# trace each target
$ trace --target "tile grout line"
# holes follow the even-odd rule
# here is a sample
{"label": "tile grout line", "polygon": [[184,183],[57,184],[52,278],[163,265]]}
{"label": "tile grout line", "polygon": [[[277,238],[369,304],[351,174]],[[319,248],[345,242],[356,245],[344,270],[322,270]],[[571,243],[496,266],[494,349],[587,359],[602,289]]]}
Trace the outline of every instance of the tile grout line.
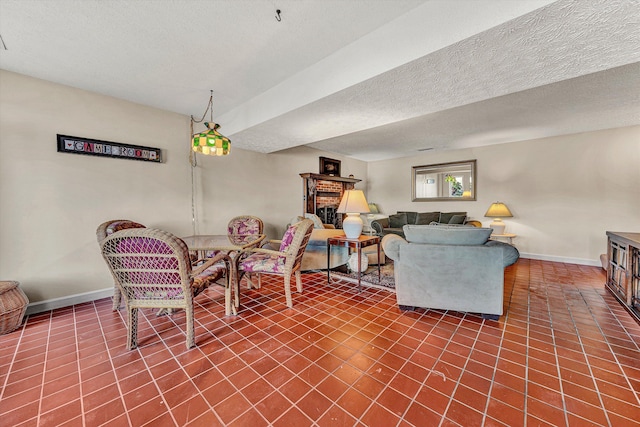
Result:
{"label": "tile grout line", "polygon": [[29,319],[28,315],[21,328],[19,340],[18,338],[13,354],[11,361],[9,364],[6,377],[3,384],[0,388],[0,402],[4,396],[4,393],[6,389],[10,375],[12,371],[13,365],[16,360],[17,354],[21,343],[25,333],[27,323]]}
{"label": "tile grout line", "polygon": [[[623,374],[625,379],[629,385],[631,391],[633,388],[628,381],[628,377],[620,365],[619,361],[613,352],[598,320],[590,306],[586,301],[582,292],[579,292],[582,299],[587,305],[590,314],[603,339],[616,361],[618,367]],[[602,409],[609,426],[613,426],[609,416],[609,411],[606,407],[602,398],[602,394],[599,389],[600,388],[597,382],[590,363],[587,363],[588,370],[593,381],[596,392]],[[581,335],[578,333],[578,339],[583,353],[587,361],[589,361]],[[638,399],[638,394],[634,393],[637,401]],[[572,319],[573,321],[573,316],[570,312]]]}
{"label": "tile grout line", "polygon": [[[174,414],[173,413],[173,409],[168,404],[165,397],[165,393],[161,389],[157,383],[156,379],[152,372],[148,363],[141,351],[138,345],[135,350],[140,353],[141,359],[144,364],[145,368],[158,392],[162,400],[162,401],[173,421],[175,426],[179,426]],[[156,328],[147,318],[147,313],[143,312],[140,308],[137,315],[139,316],[144,315],[146,322],[160,340],[165,350],[171,354],[171,358],[176,362],[180,369],[186,373],[183,366],[177,360],[174,353],[171,348],[167,343],[160,332]],[[169,321],[173,324],[173,329],[178,328],[182,336],[186,339],[186,334],[173,318],[170,314],[163,314],[163,316],[167,316]],[[148,425],[158,418],[164,414],[160,414],[155,418],[150,420],[144,425]],[[205,401],[212,411],[213,410],[208,403],[197,387],[198,392]],[[194,385],[193,380],[190,375],[186,375],[189,379],[188,381]],[[148,400],[135,407],[137,408],[147,403]],[[185,315],[185,328],[186,326],[186,313]],[[201,351],[197,346],[196,349],[199,351]],[[176,387],[182,384],[176,384]],[[194,315],[194,323],[195,321],[195,313]],[[176,405],[179,406],[180,404]]]}
{"label": "tile grout line", "polygon": [[[310,384],[310,389],[303,395],[298,399],[298,401],[302,400],[304,397],[311,393],[312,390],[314,390],[321,394],[323,396],[329,399],[329,397],[324,395],[325,394],[318,390],[316,386]],[[344,383],[348,386],[345,390],[336,400],[336,401],[345,394],[351,389],[353,389],[360,394],[360,390],[355,389],[352,385]],[[331,405],[321,414],[320,414],[318,418],[322,418],[324,415],[328,413],[328,412],[335,403],[334,401],[333,405]],[[294,377],[298,377],[299,379],[299,375],[293,372],[285,366],[284,367],[281,363],[280,365],[286,369],[294,375]],[[326,321],[321,321],[321,324],[310,330],[314,330],[323,325],[328,325]],[[300,351],[296,351],[295,354],[306,358]],[[274,422],[276,422],[285,415],[284,413],[279,417],[274,420]],[[312,316],[307,316],[311,319],[316,317],[317,313]],[[332,374],[336,370],[332,371],[331,372],[327,371],[329,375],[333,375]],[[317,421],[315,421],[311,420],[313,424],[313,425],[317,425]],[[341,366],[346,363],[348,364],[348,361],[343,361],[343,363],[339,366]],[[371,406],[370,404],[364,412],[363,410],[363,416],[367,409]],[[338,317],[331,315],[334,320]],[[295,406],[297,406],[297,404],[293,402],[291,403]],[[310,418],[307,416],[308,415],[303,413],[305,417]],[[304,325],[300,322],[298,322],[299,325]],[[357,296],[357,294],[355,294],[350,298],[353,298],[353,296]],[[319,368],[323,369],[326,371],[324,368],[319,366]],[[303,381],[308,384],[305,380],[301,379]],[[286,399],[290,401],[286,396],[285,397]],[[359,420],[360,419],[353,417],[357,420]],[[283,344],[280,340],[281,344],[285,345],[287,344]],[[315,363],[316,362],[312,361],[311,362],[315,364]],[[326,305],[326,302],[322,303]],[[338,380],[342,381],[342,380],[338,378]],[[313,285],[316,286],[320,286],[318,285]],[[276,340],[278,339],[274,337]],[[371,321],[368,322],[371,323]],[[309,344],[312,345],[312,343]],[[287,359],[288,360],[291,358]]]}
{"label": "tile grout line", "polygon": [[[549,316],[552,322],[551,333],[551,338],[553,346],[553,352],[556,368],[558,383],[558,391],[560,394],[562,401],[562,408],[566,426],[570,425],[569,421],[564,389],[562,382],[562,377],[560,369],[556,339],[556,330],[553,326],[553,311],[549,310]],[[566,299],[566,294],[561,284],[559,286],[565,305],[564,310],[565,308],[571,318],[573,328],[577,331],[575,320],[567,300]],[[549,295],[547,291],[546,295],[547,305],[550,309],[551,304],[549,304]]]}
{"label": "tile grout line", "polygon": [[[385,366],[390,369],[394,370],[394,374],[391,378],[389,382],[390,382],[400,374],[400,370],[408,363],[407,359],[398,369],[394,369],[386,365],[382,362],[380,362],[380,357],[374,361]],[[356,421],[362,422],[362,418],[373,405],[377,403],[375,399],[371,399],[371,403],[367,407],[359,418],[356,418]],[[346,394],[349,390],[353,389],[357,392],[361,392],[359,390],[355,389],[352,385],[348,385],[347,389],[335,400],[337,400]],[[390,388],[388,384],[384,384],[384,386],[376,397],[381,395],[386,389]],[[382,313],[375,318],[371,320],[368,324],[360,328],[360,330],[371,323],[376,319],[382,317]],[[386,326],[386,328],[376,335],[376,337],[381,336],[381,333],[390,328]],[[321,414],[320,418],[329,412],[331,405],[325,412]],[[406,336],[409,329],[408,327],[401,336],[402,337]],[[358,378],[362,378],[364,375],[368,375],[363,370],[363,374]],[[415,354],[417,351],[416,347],[411,354]],[[324,395],[323,393],[316,389],[315,385],[314,388],[320,393]],[[344,361],[340,366],[347,362],[348,365],[348,361]],[[414,319],[413,323],[415,324],[417,320]],[[388,353],[386,350],[383,355]],[[359,349],[358,351],[356,354],[360,353]],[[385,313],[389,311],[388,308]],[[338,281],[342,281],[339,278]],[[422,318],[422,315],[418,316]],[[410,398],[412,402],[414,400]],[[326,396],[325,397],[330,398]]]}
{"label": "tile grout line", "polygon": [[[459,377],[449,397],[449,401],[443,413],[440,421],[439,426],[442,426],[447,419],[446,415],[448,412],[451,405],[452,401],[455,401],[454,396],[460,384],[460,379],[464,370],[463,368]],[[481,328],[479,328],[473,343],[472,351],[477,341],[478,337],[480,333]],[[452,334],[452,336],[457,332],[460,327],[460,324],[458,324],[455,330]],[[445,349],[451,342],[452,338],[449,339],[444,347]],[[470,356],[471,352],[465,362],[465,367],[467,366]],[[444,348],[438,360],[440,360],[442,355],[445,351]],[[484,325],[486,321],[485,322],[484,318],[481,325]],[[425,381],[426,383],[426,378]]]}
{"label": "tile grout line", "polygon": [[42,379],[40,386],[41,387],[40,394],[40,398],[38,408],[37,424],[40,425],[40,420],[42,413],[42,405],[44,390],[45,379],[47,368],[46,370],[48,358],[50,341],[51,339],[51,330],[53,315],[53,311],[50,311],[49,314],[48,328],[47,337],[47,342],[45,352],[45,358],[43,366]]}
{"label": "tile grout line", "polygon": [[[486,402],[482,420],[482,425],[486,424],[487,414],[491,400],[491,394],[495,381],[495,377],[500,359],[500,354],[503,348],[503,344],[505,340],[506,326],[509,322],[511,314],[510,309],[513,298],[513,294],[516,292],[515,273],[514,274],[512,288],[507,306],[507,311],[505,315],[504,323],[500,339],[499,349],[495,357],[493,368],[493,372],[488,390],[486,394],[487,398],[487,402]],[[529,334],[529,324],[527,321],[527,337]],[[478,339],[474,340],[474,347]],[[506,405],[511,406],[505,402],[500,401]],[[526,372],[526,365],[525,370]]]}
{"label": "tile grout line", "polygon": [[[116,368],[113,363],[113,357],[109,346],[106,337],[102,323],[100,314],[94,302],[93,301],[93,306],[96,316],[107,354],[109,358],[109,362],[111,366],[114,375],[115,381],[119,394],[126,416],[129,426],[132,426],[132,424],[129,413],[127,409],[126,404],[120,383],[116,372]],[[128,326],[124,320],[119,308],[118,308],[117,312],[118,316],[125,324],[125,331]],[[83,410],[83,422],[85,415]],[[82,371],[80,371],[80,375],[82,375]]]}
{"label": "tile grout line", "polygon": [[[74,339],[76,354],[76,362],[78,369],[78,378],[80,393],[80,405],[82,424],[84,426],[86,426],[86,415],[84,405],[84,400],[82,372],[80,360],[80,352],[78,338],[78,331],[76,313],[77,315],[77,307],[74,305],[72,309],[73,317],[74,335]],[[94,303],[91,304],[95,305]]]}
{"label": "tile grout line", "polygon": [[[493,417],[487,413],[491,399],[491,392],[498,390],[498,385],[493,381],[498,371],[495,370],[498,362],[501,360],[518,364],[518,372],[524,364],[524,376],[514,376],[513,379],[518,381],[516,384],[521,384],[520,381],[524,381],[524,406],[511,406],[512,403],[516,405],[520,394],[510,394],[515,400],[509,400],[510,403],[499,401],[518,410],[512,413],[519,418],[521,414],[525,425],[527,424],[527,394],[538,390],[537,386],[535,390],[527,385],[530,377],[529,365],[538,367],[532,371],[534,375],[537,372],[546,373],[560,383],[558,389],[545,385],[547,381],[542,381],[539,385],[537,382],[535,385],[540,387],[541,395],[536,398],[535,408],[543,397],[546,390],[558,392],[562,396],[562,406],[564,409],[564,422],[568,424],[569,419],[573,421],[588,420],[591,409],[578,407],[575,412],[569,414],[566,411],[567,407],[573,407],[569,398],[573,393],[569,390],[569,385],[562,387],[563,381],[570,381],[574,385],[581,386],[582,382],[569,379],[572,371],[578,373],[583,372],[584,380],[592,384],[583,386],[597,394],[600,404],[596,403],[595,399],[582,400],[580,397],[575,398],[581,403],[587,403],[590,407],[603,412],[604,418],[599,414],[597,419],[600,419],[604,426],[606,417],[609,426],[613,422],[608,419],[615,416],[615,418],[629,421],[631,414],[626,409],[624,411],[615,408],[609,412],[604,405],[605,396],[598,391],[598,382],[603,382],[600,388],[608,390],[608,384],[612,386],[619,383],[625,390],[633,392],[635,383],[632,381],[635,377],[634,371],[627,369],[634,367],[631,349],[638,347],[636,328],[624,322],[626,318],[618,318],[621,313],[616,311],[617,306],[610,306],[618,301],[607,301],[607,295],[600,292],[595,282],[600,276],[594,273],[592,280],[583,280],[577,276],[574,283],[567,276],[566,272],[574,271],[564,265],[555,265],[547,271],[544,271],[548,267],[546,265],[542,268],[539,266],[531,266],[531,269],[527,271],[536,273],[526,280],[521,281],[521,277],[516,278],[516,285],[513,286],[509,305],[516,304],[515,310],[508,311],[500,332],[492,326],[488,338],[491,338],[491,343],[500,335],[500,342],[497,346],[497,354],[493,359],[493,377],[489,370],[492,367],[484,361],[491,361],[487,356],[491,355],[488,347],[486,352],[482,351],[482,346],[479,345],[483,342],[480,338],[484,335],[480,333],[488,329],[483,329],[484,322],[481,325],[474,323],[465,322],[466,316],[458,317],[456,313],[448,314],[445,312],[436,318],[437,313],[425,314],[411,318],[411,326],[419,323],[425,327],[424,330],[430,332],[417,334],[408,334],[412,326],[407,327],[398,315],[389,323],[385,322],[387,317],[391,318],[391,314],[394,310],[389,299],[373,289],[367,294],[366,299],[359,299],[348,293],[339,292],[339,296],[330,296],[322,291],[314,278],[309,279],[313,285],[310,289],[314,294],[299,301],[304,302],[304,306],[298,307],[301,311],[284,315],[275,310],[273,305],[267,304],[259,295],[253,295],[257,304],[259,299],[259,306],[254,307],[255,314],[264,319],[272,321],[274,325],[278,326],[278,331],[274,339],[276,343],[283,344],[284,341],[291,345],[291,357],[295,355],[306,357],[317,366],[330,373],[324,377],[324,371],[309,371],[314,373],[311,375],[301,375],[303,370],[299,370],[298,375],[278,361],[276,367],[283,367],[287,372],[292,373],[293,377],[301,379],[305,384],[294,396],[300,392],[306,393],[296,399],[297,404],[290,405],[281,415],[272,411],[272,416],[278,415],[277,420],[284,421],[284,413],[292,407],[294,409],[288,416],[297,416],[297,413],[314,426],[323,426],[331,422],[326,418],[330,408],[333,408],[337,411],[342,409],[344,416],[351,420],[362,420],[372,421],[371,414],[377,414],[385,417],[387,412],[401,418],[397,423],[393,422],[388,425],[414,425],[403,417],[415,414],[415,412],[409,412],[409,406],[413,406],[414,403],[419,404],[417,399],[425,386],[440,392],[443,396],[442,400],[449,399],[439,423],[450,423],[451,425],[459,425],[461,418],[455,418],[457,421],[445,417],[447,410],[466,408],[466,401],[454,399],[456,390],[463,392],[466,389],[460,386],[468,386],[462,379],[466,366],[473,370],[474,366],[469,364],[475,359],[472,356],[474,348],[483,353],[479,361],[483,366],[478,366],[486,375],[480,375],[483,378],[491,379],[488,392],[481,393],[484,396],[478,396],[488,400],[484,410],[483,421],[503,422],[494,417],[497,412],[493,412]],[[301,401],[313,390],[323,396],[323,405],[328,396],[322,393],[317,387],[336,370],[328,371],[334,364],[332,360],[327,364],[320,362],[320,355],[313,350],[309,351],[309,346],[318,341],[307,341],[304,345],[286,330],[300,325],[304,326],[310,331],[320,333],[320,329],[324,325],[330,326],[331,330],[326,327],[321,329],[327,333],[317,337],[314,332],[314,339],[334,340],[325,342],[323,348],[335,348],[333,345],[345,345],[346,339],[340,335],[331,335],[335,331],[348,332],[348,335],[355,335],[359,333],[357,331],[370,331],[376,333],[365,344],[371,344],[374,339],[383,338],[389,341],[389,346],[376,341],[378,349],[369,353],[367,365],[359,364],[365,368],[358,378],[362,378],[368,375],[369,379],[381,382],[383,384],[376,398],[369,398],[370,393],[365,396],[368,399],[363,401],[358,410],[363,409],[361,416],[355,417],[346,408],[336,403],[338,399],[329,399],[329,409],[325,410],[319,417],[314,410],[308,414],[301,409],[306,408],[314,401],[308,396],[303,405]],[[417,379],[420,375],[411,376],[413,380],[410,388],[418,387],[412,399],[399,389],[392,387],[387,375],[377,376],[373,369],[375,363],[384,370],[389,369],[389,378],[399,378],[402,367],[405,367],[408,363],[416,363],[412,358],[420,355],[419,361],[422,360],[424,355],[434,359],[433,368],[437,366],[436,363],[446,363],[457,367],[463,361],[455,357],[456,348],[444,351],[451,344],[470,346],[470,352],[464,361],[464,366],[452,392],[445,391],[453,386],[452,383],[442,389],[428,380],[434,372],[425,372],[426,374],[421,383]],[[41,325],[44,330],[38,330],[36,335],[31,335],[32,329],[27,329],[39,324],[40,322],[28,324],[26,321],[14,344],[14,340],[12,340],[12,345],[16,345],[12,354],[10,349],[5,360],[10,361],[4,366],[10,367],[4,382],[5,387],[13,385],[9,378],[12,369],[20,369],[16,372],[23,372],[24,357],[29,355],[27,352],[31,346],[33,336],[38,336],[39,347],[46,353],[43,366],[60,360],[58,357],[61,353],[58,352],[58,341],[64,339],[65,346],[72,343],[70,334],[72,331],[68,331],[63,335],[56,314],[59,312],[52,310],[50,313],[44,313],[48,320],[39,319],[43,322],[48,321],[48,332],[45,325]],[[227,339],[223,337],[222,344],[219,349],[226,351],[230,351],[232,347],[239,353],[237,355],[234,350],[231,357],[238,357],[245,361],[245,366],[250,368],[250,375],[238,384],[244,384],[243,391],[248,385],[245,380],[253,376],[252,372],[258,372],[253,369],[251,359],[244,358],[243,353],[254,349],[260,349],[262,341],[257,341],[248,348],[243,343],[238,346],[232,345],[236,341],[226,334],[235,334],[242,339],[252,342],[252,335],[258,332],[255,328],[248,327],[251,324],[245,321],[226,321],[219,317],[219,312],[209,312],[210,309],[218,310],[222,306],[208,304],[205,310],[214,317],[208,317],[203,324],[196,317],[197,326],[204,327],[205,330],[209,329],[206,326],[216,325],[215,331],[219,321],[220,325],[224,325],[224,334]],[[171,351],[171,355],[166,360],[173,359],[172,364],[177,360],[185,360],[185,365],[177,364],[184,371],[187,371],[187,366],[193,366],[188,370],[190,372],[200,368],[186,362],[184,351],[176,343],[177,334],[184,339],[184,334],[181,328],[174,331],[169,330],[176,325],[179,319],[172,318],[166,323],[164,321],[151,323],[150,315],[145,317],[148,323],[145,326],[149,332],[153,330],[159,338],[158,331],[161,331],[164,338],[160,337],[161,346],[163,350],[158,351]],[[31,417],[30,420],[22,420],[22,423],[43,422],[49,419],[51,409],[47,409],[47,414],[40,414],[40,411],[50,406],[47,402],[51,402],[48,398],[51,393],[44,390],[44,380],[47,378],[47,369],[43,369],[42,382],[40,385],[40,406],[34,401],[37,400],[38,384],[29,383],[30,395],[36,395],[29,406],[30,410],[22,415]],[[88,312],[99,312],[97,315],[103,337],[102,340],[105,344],[107,340],[113,344],[114,333],[122,329],[121,326],[125,326],[124,333],[126,334],[126,321],[121,323],[122,314],[120,313],[120,319],[116,319],[113,325],[107,321],[106,310],[102,310],[104,304],[92,302],[93,306]],[[78,333],[87,330],[95,320],[84,316],[84,311],[75,309],[72,312],[74,321],[73,329],[76,352],[78,353],[78,370],[80,365],[79,350],[82,347],[78,339]],[[390,390],[400,392],[396,397],[402,396],[403,403],[406,400],[408,405],[404,409],[404,415],[400,415],[381,403],[380,398],[386,390],[388,398],[393,395],[389,395]],[[255,415],[265,418],[259,409],[258,402],[262,402],[274,393],[277,393],[278,387],[272,386],[274,390],[254,404],[250,402],[249,410],[238,415],[234,410],[232,419],[229,424],[254,417]],[[587,361],[588,368],[576,369],[571,363],[571,352],[564,353],[563,348],[574,349],[576,357],[582,356],[586,357],[588,352],[593,355],[590,358],[595,358],[595,364],[589,364]],[[449,337],[441,346],[443,348],[435,359],[428,350],[421,345],[429,342],[429,337]],[[360,326],[360,322],[350,323],[348,317],[340,314],[339,310],[343,310],[350,302],[354,308],[353,314],[363,313],[364,325]],[[164,412],[161,415],[147,414],[155,417],[153,420],[145,421],[149,426],[164,419],[166,422],[171,416],[175,423],[176,418],[164,399],[166,393],[159,393],[169,413],[168,415]],[[114,347],[107,346],[105,354],[110,359],[112,372],[115,372],[114,363],[118,363],[117,356],[120,356],[120,352]],[[626,402],[631,405],[629,408],[639,407],[634,401],[640,397],[637,393],[628,399],[622,397],[615,397],[617,394],[606,394],[606,397],[621,402]],[[536,416],[528,416],[529,426],[547,418],[544,405]],[[74,414],[73,422],[79,423],[81,418],[84,425],[86,425],[87,419],[85,419],[84,408],[91,402],[81,400],[82,418]],[[188,406],[183,404],[189,400],[176,400],[176,408],[180,407],[180,412],[175,415],[182,418],[183,412]],[[231,393],[225,396],[229,397],[236,393],[236,397],[245,396],[244,392],[238,390],[238,386],[234,383],[232,383]],[[146,351],[138,350],[139,360],[145,363],[145,369],[149,375],[151,371],[147,365],[143,353],[149,356]],[[82,399],[83,390],[89,391],[91,378],[87,378],[87,383],[83,384],[80,380],[80,393]],[[195,420],[205,420],[204,414],[209,414],[207,416],[217,416],[212,414],[202,405],[203,410]],[[553,411],[558,422],[562,415],[556,409],[560,410],[560,407],[553,404]],[[538,302],[535,295],[544,289],[545,300]],[[406,355],[406,360],[393,360],[394,354]],[[120,381],[116,379],[121,401],[123,399]],[[583,311],[579,298],[581,298],[590,312]],[[347,383],[346,390],[361,391]],[[602,354],[591,350],[600,348],[599,343],[606,344],[602,346]],[[209,334],[215,336],[214,330],[202,333],[201,337]],[[209,362],[211,354],[204,354],[204,350],[199,350]],[[125,418],[122,413],[116,413],[119,420],[123,421]],[[287,322],[287,317],[293,318],[295,314],[295,323]],[[517,338],[526,334],[526,344],[521,342],[522,338]],[[195,381],[196,374],[193,375],[193,378],[189,374],[187,380]],[[346,364],[348,359],[339,358],[340,363]],[[574,287],[566,290],[563,286],[571,284]],[[340,305],[339,310],[326,310]],[[153,363],[160,358],[149,359],[149,363]],[[273,289],[269,288],[269,297],[272,297]],[[374,307],[369,310],[366,309],[367,303]],[[356,352],[366,350],[366,347],[360,347]],[[560,370],[563,368],[565,380],[561,376]],[[307,321],[310,320],[316,325],[311,327],[305,325],[312,325]],[[422,347],[427,353],[423,353],[417,350]],[[260,355],[260,358],[268,356],[269,352]],[[305,392],[306,385],[310,385],[311,389]],[[208,387],[201,392],[199,387],[196,387],[201,395]],[[616,373],[616,380],[609,373]],[[321,313],[324,311],[329,315],[324,317]],[[258,411],[252,416],[249,411]],[[275,285],[269,281],[267,287]],[[34,379],[40,377],[36,371]],[[578,394],[576,396],[580,396],[580,389],[576,389]],[[153,354],[160,356],[152,348]],[[399,368],[391,368],[401,363]],[[154,387],[159,392],[158,383]],[[111,355],[116,354],[115,362]],[[605,360],[612,363],[602,364]],[[89,347],[92,353],[95,347]],[[325,351],[323,354],[330,354],[330,351]],[[463,403],[462,407],[457,406],[458,403]],[[43,336],[45,333],[47,333],[46,341]],[[212,350],[218,347],[215,345],[211,347]],[[258,355],[256,352],[251,355],[257,357]],[[7,394],[7,391],[2,390],[2,394]],[[142,397],[148,398],[145,392]],[[130,424],[129,414],[126,417]],[[152,381],[156,382],[154,377],[151,376]],[[285,400],[289,402],[289,398],[285,396]],[[11,408],[11,412],[19,408]],[[105,336],[106,327],[109,330]],[[525,354],[524,360],[520,354]],[[465,371],[473,374],[475,371]],[[486,382],[481,388],[486,388]],[[19,400],[15,403],[22,405]],[[544,279],[540,279],[544,272]],[[314,380],[317,375],[319,381]],[[391,351],[392,347],[398,350]],[[574,290],[579,296],[573,294]],[[418,343],[417,346],[409,345]],[[531,349],[528,348],[531,344],[533,347]],[[153,365],[155,370],[157,366],[156,364]],[[564,394],[565,389],[569,394]],[[474,381],[468,384],[476,384]],[[546,400],[542,400],[542,403],[546,403]],[[19,406],[26,409],[27,406]],[[352,344],[359,345],[354,341]],[[379,388],[377,384],[373,387]],[[139,405],[135,407],[140,410]],[[253,314],[248,311],[246,314]],[[389,406],[394,409],[396,406]],[[419,423],[419,420],[412,420]],[[198,308],[203,309],[203,305]],[[573,335],[575,333],[576,337],[574,339]],[[461,351],[463,355],[466,351]],[[48,384],[48,389],[52,384]],[[449,354],[453,351],[454,355]],[[82,378],[81,370],[79,373]],[[42,402],[44,396],[45,402]],[[209,405],[211,411],[213,408]],[[565,372],[564,369],[570,370]],[[258,374],[261,377],[265,376]]]}
{"label": "tile grout line", "polygon": [[[193,382],[193,378],[189,375],[188,376],[190,381],[198,391],[198,393],[203,399],[209,407],[211,412],[213,413],[221,424],[224,425],[224,422],[218,413],[215,409],[204,396],[201,389]],[[217,369],[232,386],[235,389],[236,393],[242,393],[240,389],[238,389],[237,385],[227,379],[226,375],[219,370],[216,363],[209,358],[209,355],[202,353],[203,357],[210,362],[215,369]],[[209,330],[211,336],[222,344],[224,348],[235,354],[229,347],[226,343],[222,341],[215,335]],[[233,421],[246,413],[248,410],[237,416]],[[187,375],[187,373],[183,366],[179,364],[183,370]],[[227,399],[224,399],[217,403],[221,403]],[[246,365],[253,370],[249,364]],[[255,407],[251,403],[251,408]],[[204,327],[200,322],[197,323]],[[238,332],[234,330],[235,333],[239,333]],[[244,336],[241,338],[246,339]],[[238,357],[241,355],[235,355]],[[261,376],[258,374],[259,378]],[[228,398],[232,396],[227,396]],[[198,347],[199,352],[200,351]]]}

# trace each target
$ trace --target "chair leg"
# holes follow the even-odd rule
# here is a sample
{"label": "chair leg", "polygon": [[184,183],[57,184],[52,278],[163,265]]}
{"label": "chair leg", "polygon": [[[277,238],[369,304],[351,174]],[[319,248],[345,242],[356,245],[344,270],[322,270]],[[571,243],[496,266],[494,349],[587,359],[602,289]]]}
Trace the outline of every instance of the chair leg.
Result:
{"label": "chair leg", "polygon": [[238,311],[240,303],[240,285],[239,280],[232,284],[231,280],[228,284],[229,287],[233,286],[235,289],[234,301],[233,313],[237,315]]}
{"label": "chair leg", "polygon": [[117,285],[114,285],[114,289],[113,302],[112,311],[118,311],[120,307],[121,299],[121,294],[120,290]]}
{"label": "chair leg", "polygon": [[289,308],[292,308],[293,304],[292,303],[291,289],[290,282],[291,277],[287,274],[285,274],[284,279],[284,285],[285,291],[286,303]]}
{"label": "chair leg", "polygon": [[[235,285],[231,285],[228,281],[225,287],[225,315],[228,316],[232,314],[232,286],[236,286]],[[234,290],[237,292],[237,289]]]}
{"label": "chair leg", "polygon": [[132,350],[138,346],[137,339],[138,315],[138,308],[128,308],[128,325],[129,323],[127,349]]}
{"label": "chair leg", "polygon": [[187,307],[185,308],[186,326],[186,344],[187,350],[195,346],[195,342],[194,319],[194,312],[192,304],[187,304]]}
{"label": "chair leg", "polygon": [[299,270],[295,272],[296,283],[297,287],[297,291],[301,294],[303,290],[302,289],[301,274]]}
{"label": "chair leg", "polygon": [[[247,280],[247,289],[259,289],[260,285],[259,281],[257,285],[254,283],[253,274],[251,273],[247,273],[245,276]],[[259,280],[260,277],[259,273],[257,276]]]}

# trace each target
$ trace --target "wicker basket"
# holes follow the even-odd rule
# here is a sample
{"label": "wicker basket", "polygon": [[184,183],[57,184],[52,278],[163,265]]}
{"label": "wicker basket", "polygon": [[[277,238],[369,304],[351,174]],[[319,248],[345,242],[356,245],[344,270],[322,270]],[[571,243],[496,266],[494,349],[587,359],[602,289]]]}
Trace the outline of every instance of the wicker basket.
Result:
{"label": "wicker basket", "polygon": [[28,301],[27,297],[19,286],[19,283],[15,281],[0,281],[0,335],[8,333],[19,327],[25,314]]}

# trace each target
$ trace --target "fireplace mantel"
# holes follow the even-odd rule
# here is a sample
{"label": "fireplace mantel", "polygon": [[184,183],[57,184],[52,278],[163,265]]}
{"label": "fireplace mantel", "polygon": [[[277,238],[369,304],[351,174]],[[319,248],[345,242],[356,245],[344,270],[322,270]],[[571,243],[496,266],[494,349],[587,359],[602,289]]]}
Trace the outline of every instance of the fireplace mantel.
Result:
{"label": "fireplace mantel", "polygon": [[307,180],[311,179],[315,180],[334,181],[345,183],[349,183],[354,184],[361,181],[361,179],[352,178],[348,178],[330,175],[317,174],[311,173],[301,173],[300,175],[303,179]]}
{"label": "fireplace mantel", "polygon": [[[337,176],[309,173],[300,173],[303,180],[303,213],[311,213],[319,215],[322,218],[319,214],[322,208],[332,207],[337,208],[345,190],[353,189],[355,184],[362,179],[350,178],[346,178]],[[333,222],[335,226],[340,227],[342,222],[339,216]]]}

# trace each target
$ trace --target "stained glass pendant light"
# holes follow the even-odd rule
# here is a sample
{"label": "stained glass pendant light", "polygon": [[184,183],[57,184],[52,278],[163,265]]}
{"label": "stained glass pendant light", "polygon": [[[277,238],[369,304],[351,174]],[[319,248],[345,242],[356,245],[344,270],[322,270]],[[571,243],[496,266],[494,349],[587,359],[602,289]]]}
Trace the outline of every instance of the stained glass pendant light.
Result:
{"label": "stained glass pendant light", "polygon": [[193,134],[192,139],[192,147],[193,151],[207,155],[222,156],[228,155],[230,153],[231,145],[231,141],[216,130],[220,128],[220,125],[213,122],[212,116],[213,96],[213,91],[211,91],[211,95],[209,101],[208,106],[201,120],[197,121],[191,115],[191,122],[192,128],[194,122],[201,123],[208,111],[210,114],[210,121],[204,123],[207,128],[207,130],[203,132]]}

